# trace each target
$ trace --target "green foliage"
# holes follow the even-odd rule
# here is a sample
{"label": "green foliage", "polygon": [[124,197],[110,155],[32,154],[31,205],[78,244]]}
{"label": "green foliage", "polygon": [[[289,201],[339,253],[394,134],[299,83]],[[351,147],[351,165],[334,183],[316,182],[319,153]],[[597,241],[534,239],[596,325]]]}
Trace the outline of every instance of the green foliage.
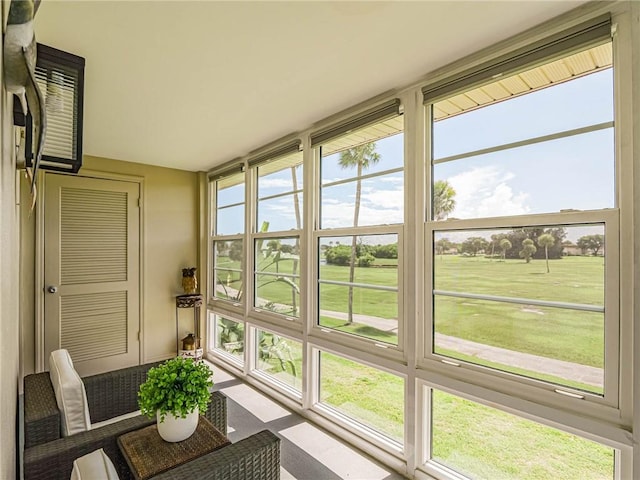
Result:
{"label": "green foliage", "polygon": [[539,237],[546,234],[551,236],[554,241],[547,247],[545,256],[545,249],[541,248],[531,253],[531,259],[558,259],[562,258],[562,252],[564,247],[562,243],[565,238],[567,233],[565,228],[560,227],[556,228],[527,227],[515,229],[507,233],[499,234],[498,238],[508,238],[513,247],[506,251],[506,258],[512,258],[514,259],[521,258],[520,253],[523,249],[523,242],[528,238],[539,245]]}
{"label": "green foliage", "polygon": [[358,265],[358,267],[370,267],[373,262],[375,261],[375,257],[372,255],[367,253],[365,255],[358,257],[357,261]]}
{"label": "green foliage", "polygon": [[548,261],[548,257],[549,259],[548,253],[549,247],[551,247],[555,244],[556,240],[550,233],[546,233],[539,236],[537,242],[540,247],[544,248],[545,254],[547,273],[551,273],[550,272]]}
{"label": "green foliage", "polygon": [[328,248],[325,252],[325,257],[327,264],[334,265],[339,265],[344,266],[349,265],[352,250],[350,246],[344,245],[339,245],[332,247]]}
{"label": "green foliage", "polygon": [[522,249],[519,253],[520,257],[525,259],[526,263],[530,263],[532,255],[536,253],[537,249],[531,239],[525,239],[522,243]]}
{"label": "green foliage", "polygon": [[142,414],[152,418],[159,412],[162,422],[168,412],[179,418],[185,418],[187,414],[192,413],[197,407],[201,413],[205,412],[210,399],[210,393],[209,389],[213,384],[212,377],[213,373],[205,363],[201,362],[197,363],[192,359],[178,357],[168,360],[160,365],[149,370],[146,381],[141,385],[138,394],[138,403]]}
{"label": "green foliage", "polygon": [[[370,245],[358,243],[355,248],[356,253],[355,258],[356,265],[360,267],[369,267],[374,263],[376,258],[393,259],[398,257],[397,244],[381,245]],[[330,265],[349,266],[352,256],[352,247],[347,245],[337,245],[335,246],[326,247],[324,252],[326,263]]]}
{"label": "green foliage", "polygon": [[229,344],[233,344],[244,341],[244,325],[240,323],[221,317],[218,318],[219,337],[221,345]]}
{"label": "green foliage", "polygon": [[395,244],[377,245],[372,248],[371,254],[376,258],[384,258],[389,259],[394,258],[398,258],[398,246],[394,243]]}
{"label": "green foliage", "polygon": [[361,169],[365,169],[372,165],[374,165],[381,160],[380,154],[376,152],[376,142],[371,142],[347,149],[340,153],[339,164],[343,169],[353,168],[355,166]]}
{"label": "green foliage", "polygon": [[441,255],[453,247],[453,243],[447,238],[442,238],[438,240],[435,243],[436,252]]}
{"label": "green foliage", "polygon": [[230,243],[229,252],[229,257],[231,260],[241,262],[242,260],[242,250],[243,246],[241,241],[231,241],[233,242],[228,242]]}
{"label": "green foliage", "polygon": [[296,378],[298,374],[289,343],[283,338],[275,334],[264,332],[262,332],[259,337],[259,357],[261,361],[269,363],[278,362],[281,371],[286,372],[288,367],[293,377]]}
{"label": "green foliage", "polygon": [[555,244],[556,239],[549,233],[545,233],[545,234],[539,236],[537,241],[538,245],[544,248],[547,248]]}
{"label": "green foliage", "polygon": [[489,242],[481,237],[470,237],[461,243],[460,248],[461,253],[471,254],[469,255],[475,256],[479,253],[486,252],[489,246]]}
{"label": "green foliage", "polygon": [[604,235],[598,234],[593,235],[588,235],[580,237],[577,242],[577,246],[582,249],[583,253],[588,250],[591,250],[592,255],[596,256],[600,250],[604,245]]}
{"label": "green foliage", "polygon": [[445,220],[448,216],[448,215],[454,211],[456,204],[455,198],[456,193],[452,186],[445,180],[439,180],[434,183],[433,198],[433,218],[436,220]]}

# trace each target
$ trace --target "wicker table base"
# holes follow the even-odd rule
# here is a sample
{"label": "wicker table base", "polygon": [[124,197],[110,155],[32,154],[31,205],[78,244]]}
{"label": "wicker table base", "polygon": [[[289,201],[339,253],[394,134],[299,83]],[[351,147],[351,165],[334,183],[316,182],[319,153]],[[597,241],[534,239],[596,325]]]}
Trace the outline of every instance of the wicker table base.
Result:
{"label": "wicker table base", "polygon": [[163,440],[159,435],[155,424],[123,435],[118,438],[118,445],[136,480],[144,480],[201,456],[212,451],[230,444],[226,436],[220,432],[204,417],[200,415],[198,426],[194,434],[183,442],[170,443]]}

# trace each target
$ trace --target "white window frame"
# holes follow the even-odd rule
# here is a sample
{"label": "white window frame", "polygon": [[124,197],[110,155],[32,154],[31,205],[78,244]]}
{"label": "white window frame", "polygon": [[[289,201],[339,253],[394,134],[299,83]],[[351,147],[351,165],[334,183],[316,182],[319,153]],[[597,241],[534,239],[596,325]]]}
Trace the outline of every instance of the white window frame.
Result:
{"label": "white window frame", "polygon": [[[209,308],[216,311],[223,311],[238,315],[242,315],[246,304],[248,281],[247,274],[246,253],[247,249],[246,224],[246,220],[248,207],[247,202],[247,182],[246,167],[237,162],[236,163],[244,176],[243,182],[245,194],[244,201],[245,223],[244,222],[245,233],[234,234],[230,235],[219,235],[215,232],[217,209],[217,182],[222,178],[218,178],[215,171],[209,175],[208,186],[208,205],[210,209],[209,222],[209,240],[208,245],[209,249],[208,276],[208,291],[207,298]],[[241,269],[244,288],[244,292],[240,301],[229,300],[215,296],[216,284],[216,280],[213,274],[216,260],[216,254],[214,250],[214,246],[216,242],[225,241],[236,241],[240,239],[243,243]],[[237,175],[241,172],[236,172],[229,175]]]}
{"label": "white window frame", "polygon": [[[405,276],[404,261],[404,232],[408,214],[407,201],[407,151],[406,120],[403,120],[403,167],[396,167],[371,173],[364,173],[360,176],[347,177],[323,186],[321,182],[322,143],[312,148],[313,169],[315,181],[313,187],[315,201],[313,208],[314,221],[307,223],[314,226],[311,232],[311,251],[308,256],[311,261],[310,272],[314,287],[312,298],[312,313],[307,329],[310,338],[317,340],[328,339],[332,342],[364,352],[371,351],[372,345],[377,355],[382,358],[392,359],[401,362],[406,362],[406,327],[404,319],[405,296],[404,281]],[[319,247],[321,238],[349,236],[389,235],[396,235],[398,240],[397,297],[398,343],[394,345],[381,342],[319,325],[319,315],[320,251]],[[383,176],[401,172],[403,177],[403,188],[405,203],[403,212],[404,220],[400,223],[385,225],[370,225],[354,227],[321,228],[321,214],[322,188]]]}
{"label": "white window frame", "polygon": [[[430,328],[425,329],[421,365],[427,368],[435,369],[452,367],[466,372],[455,375],[465,378],[473,378],[476,382],[500,388],[519,396],[523,395],[522,384],[543,391],[532,394],[536,399],[543,399],[552,404],[582,410],[581,404],[589,402],[606,407],[607,416],[619,414],[618,409],[619,398],[618,383],[619,367],[618,363],[619,323],[619,306],[617,293],[619,289],[619,266],[618,209],[604,209],[594,211],[570,212],[484,219],[460,220],[441,222],[427,222],[425,226],[425,243],[430,242],[434,232],[444,230],[449,231],[479,229],[505,228],[524,225],[533,227],[542,226],[567,226],[594,223],[604,224],[607,249],[604,259],[605,263],[604,344],[604,396],[593,394],[577,389],[502,371],[432,353],[434,348],[432,332],[434,319],[429,320]],[[433,274],[425,276],[425,315],[430,318],[434,308]],[[434,252],[426,254],[425,273],[430,272],[430,266],[435,263]]]}
{"label": "white window frame", "polygon": [[[211,341],[207,344],[207,352],[212,354],[224,361],[224,362],[233,366],[242,371],[247,362],[247,346],[246,335],[247,326],[246,322],[231,315],[219,313],[212,310],[207,311],[207,318]],[[217,318],[224,317],[228,319],[244,326],[243,351],[242,360],[226,351],[223,349],[216,347],[218,339],[217,324]]]}
{"label": "white window frame", "polygon": [[[295,137],[286,139],[268,147],[265,153],[261,153],[266,149],[261,149],[248,160],[249,165],[247,192],[247,228],[245,238],[248,243],[245,252],[247,280],[246,303],[246,315],[249,321],[272,325],[286,329],[290,329],[292,333],[300,334],[305,316],[304,299],[306,295],[306,274],[307,262],[305,254],[305,213],[308,194],[305,194],[304,182],[307,168],[304,161],[304,151],[302,147],[302,142]],[[276,231],[260,232],[257,224],[258,202],[259,167],[267,163],[294,153],[291,144],[292,139],[303,156],[303,184],[298,189],[278,196],[289,195],[297,193],[303,197],[301,213],[302,228],[283,231]],[[298,281],[300,302],[298,317],[276,313],[255,306],[256,278],[257,273],[256,250],[256,244],[259,239],[267,243],[270,239],[291,238],[298,237],[300,251]],[[282,153],[283,148],[288,153]]]}
{"label": "white window frame", "polygon": [[[249,375],[266,384],[283,395],[292,399],[301,405],[302,403],[305,380],[304,364],[305,360],[305,349],[303,340],[277,330],[272,327],[267,327],[260,325],[250,324],[248,335],[249,344],[251,351],[249,354]],[[258,330],[275,335],[300,344],[303,356],[300,377],[301,385],[299,391],[293,387],[264,372],[258,368],[258,363],[257,350],[258,346],[257,341]]]}
{"label": "white window frame", "polygon": [[[569,424],[558,421],[562,416],[552,409],[538,405],[519,402],[517,407],[509,395],[500,394],[486,388],[466,385],[459,381],[435,374],[430,380],[416,379],[417,410],[421,412],[417,422],[421,425],[416,430],[422,433],[416,441],[417,472],[415,477],[419,479],[436,478],[446,480],[468,480],[465,476],[461,475],[447,467],[431,460],[431,390],[436,389],[481,405],[489,407],[562,431],[578,436],[614,449],[614,468],[616,472],[614,478],[630,478],[630,465],[622,460],[622,453],[630,454],[630,439],[618,429],[605,426],[576,415]],[[574,425],[587,426],[587,429],[574,427]],[[520,408],[525,406],[526,410]]]}
{"label": "white window frame", "polygon": [[[480,385],[485,385],[520,398],[531,400],[610,421],[619,421],[621,414],[622,381],[620,359],[622,342],[620,278],[621,269],[620,258],[621,213],[620,208],[621,185],[619,176],[621,161],[619,148],[620,138],[618,109],[614,107],[614,130],[615,147],[614,154],[616,207],[597,210],[571,211],[516,216],[438,221],[432,220],[431,200],[427,200],[424,218],[424,303],[425,319],[421,329],[417,363],[419,368],[442,373]],[[604,223],[607,248],[605,258],[605,324],[604,338],[605,346],[604,396],[594,395],[583,391],[465,362],[432,353],[434,325],[433,310],[433,274],[434,250],[432,242],[434,231],[449,230],[486,230],[525,226],[547,226],[579,224],[586,223]],[[433,103],[424,104],[425,128],[425,191],[430,193],[432,182],[432,166],[447,159],[433,160],[430,145],[433,140],[431,127]],[[614,58],[614,106],[618,106],[620,95],[617,82],[617,59],[615,53],[615,38],[613,38]],[[454,156],[465,158],[467,154]]]}
{"label": "white window frame", "polygon": [[336,348],[326,343],[321,344],[315,343],[309,344],[310,354],[309,361],[314,374],[310,377],[311,410],[321,416],[338,424],[340,428],[368,441],[377,447],[391,455],[400,458],[407,450],[407,430],[409,421],[406,399],[404,403],[405,433],[405,443],[399,443],[382,433],[369,426],[365,425],[332,407],[321,402],[320,395],[320,385],[321,377],[320,357],[322,352],[326,353],[394,375],[402,379],[404,383],[404,399],[407,395],[409,379],[405,369],[400,372],[392,362],[384,362],[374,361],[375,353],[367,360],[345,348]]}
{"label": "white window frame", "polygon": [[[312,301],[313,309],[313,321],[310,326],[309,335],[316,338],[326,338],[336,343],[363,351],[371,351],[372,345],[381,357],[394,359],[399,361],[404,360],[405,331],[403,294],[404,272],[403,266],[404,262],[404,247],[403,228],[399,226],[391,226],[387,227],[361,227],[315,231],[312,235],[314,248],[312,254],[313,264],[311,269],[316,286]],[[359,236],[388,235],[390,234],[396,235],[398,240],[397,299],[398,341],[397,345],[386,343],[319,325],[320,301],[319,297],[320,273],[320,239],[347,236]],[[349,282],[344,282],[347,287]]]}
{"label": "white window frame", "polygon": [[[273,320],[262,315],[258,317],[245,305],[239,308],[208,300],[209,311],[223,316],[245,319],[245,337],[253,325],[303,343],[303,392],[301,405],[248,371],[248,361],[241,371],[209,351],[207,357],[238,372],[248,382],[374,456],[396,469],[419,479],[430,478],[420,461],[425,434],[422,386],[426,385],[534,420],[617,448],[615,480],[633,478],[640,467],[640,449],[635,446],[640,416],[633,414],[640,369],[640,355],[635,354],[633,346],[640,344],[640,329],[636,328],[635,303],[638,295],[634,289],[636,237],[640,238],[640,217],[634,184],[640,184],[634,164],[637,150],[638,84],[632,83],[640,54],[640,30],[636,21],[640,8],[632,2],[615,2],[610,4],[589,4],[427,74],[421,81],[392,92],[405,106],[404,136],[405,218],[401,231],[405,248],[416,261],[399,267],[398,280],[404,283],[398,306],[414,321],[403,324],[404,339],[398,342],[407,350],[389,355],[389,349],[372,348],[371,343],[320,332],[314,326],[317,304],[315,289],[318,237],[340,235],[333,231],[317,231],[319,190],[318,149],[312,147],[311,138],[318,129],[330,128],[342,119],[349,118],[377,105],[392,93],[378,96],[319,122],[295,135],[304,145],[304,202],[301,247],[306,253],[301,258],[308,266],[301,269],[303,283],[309,287],[301,304],[301,324]],[[618,265],[619,303],[619,352],[616,360],[619,365],[618,403],[616,407],[601,402],[572,399],[543,388],[482,371],[445,364],[438,359],[424,357],[432,346],[422,342],[428,334],[429,306],[424,297],[430,290],[424,283],[431,256],[425,214],[430,208],[429,189],[431,170],[424,153],[430,141],[421,87],[427,82],[436,82],[560,32],[596,16],[611,12],[615,33],[613,40],[614,74],[615,156],[619,234],[620,256]],[[392,454],[373,440],[343,426],[315,409],[318,375],[314,349],[319,349],[405,377],[405,451],[400,454]],[[245,183],[245,215],[248,219],[244,235],[245,285],[247,272],[254,271],[246,261],[250,256],[251,217],[255,214],[249,184]],[[207,276],[211,277],[211,245],[209,241]],[[209,223],[213,217],[213,203],[209,191]],[[563,224],[567,217],[562,218],[540,224]],[[245,344],[246,359],[250,360],[250,346]],[[210,222],[207,238],[211,238]]]}

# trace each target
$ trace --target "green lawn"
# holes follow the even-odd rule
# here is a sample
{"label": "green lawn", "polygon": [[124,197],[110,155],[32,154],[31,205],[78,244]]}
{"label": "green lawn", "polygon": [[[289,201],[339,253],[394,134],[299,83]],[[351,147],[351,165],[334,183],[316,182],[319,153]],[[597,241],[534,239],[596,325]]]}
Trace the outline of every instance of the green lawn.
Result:
{"label": "green lawn", "polygon": [[435,460],[475,479],[498,480],[534,480],[563,479],[580,480],[613,479],[614,454],[613,449],[561,431],[439,391],[434,389],[432,404],[432,456]]}
{"label": "green lawn", "polygon": [[455,255],[437,255],[434,261],[434,288],[440,290],[544,300],[594,305],[603,305],[604,261],[602,257],[571,256],[549,261],[550,273],[546,273],[545,260],[533,260],[528,264],[523,260],[508,259],[504,261],[482,257],[466,257]]}
{"label": "green lawn", "polygon": [[[433,458],[474,478],[533,480],[551,478],[593,479],[612,478],[613,450],[583,439],[437,391],[433,407]],[[436,332],[446,335],[514,351],[539,355],[598,368],[603,368],[604,319],[601,313],[442,296],[437,295],[434,307]],[[547,274],[544,260],[534,260],[528,264],[521,260],[491,260],[481,257],[436,256],[433,282],[438,290],[595,305],[603,305],[604,266],[602,257],[567,257],[549,262],[551,272]],[[403,441],[404,381],[399,377],[326,353],[322,353],[320,384],[322,402],[398,441]],[[354,313],[390,319],[397,319],[397,293],[354,287]],[[436,352],[450,357],[601,394],[602,388],[533,371],[493,362],[436,345]],[[397,334],[360,323],[348,324],[343,320],[322,314],[320,325],[391,344],[397,344]],[[397,287],[398,268],[385,266],[377,268],[355,268],[355,283]],[[348,287],[324,284],[320,288],[320,309],[347,313]],[[295,344],[296,379],[276,358],[261,363],[261,368],[297,388],[301,385],[301,352]],[[279,303],[291,304],[291,287],[283,283],[271,282],[260,286],[260,296]],[[324,280],[349,281],[349,268],[323,264],[319,273]],[[292,273],[293,263],[289,260],[278,263],[279,272]],[[383,265],[395,265],[393,261],[385,259]],[[272,264],[266,271],[275,271]]]}
{"label": "green lawn", "polygon": [[323,352],[320,359],[321,365],[320,393],[321,401],[354,419],[383,433],[389,437],[403,444],[404,428],[404,380],[394,375],[327,353]]}

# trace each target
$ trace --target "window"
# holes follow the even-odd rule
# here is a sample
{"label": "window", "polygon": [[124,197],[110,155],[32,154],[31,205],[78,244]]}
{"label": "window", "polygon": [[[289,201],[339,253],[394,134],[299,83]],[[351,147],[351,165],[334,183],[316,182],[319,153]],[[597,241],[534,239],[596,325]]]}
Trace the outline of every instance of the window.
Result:
{"label": "window", "polygon": [[256,221],[254,239],[254,270],[253,283],[254,293],[253,306],[256,312],[267,312],[289,319],[297,319],[300,315],[300,273],[301,269],[300,256],[300,233],[302,229],[303,195],[302,191],[303,157],[300,147],[301,142],[297,141],[280,149],[275,153],[263,156],[250,162],[256,173]]}
{"label": "window", "polygon": [[226,356],[229,361],[240,364],[244,364],[245,327],[244,323],[227,317],[210,313],[209,315],[210,327],[209,331],[214,332],[212,345],[208,349],[215,349],[217,353]]}
{"label": "window", "polygon": [[[324,237],[320,239],[319,277],[318,281],[319,287],[318,295],[320,308],[318,322],[321,327],[328,328],[384,343],[398,345],[398,235],[385,235],[356,236],[344,237]],[[349,266],[352,261],[356,261],[356,268],[350,270]]]}
{"label": "window", "polygon": [[316,271],[318,299],[316,324],[320,334],[339,332],[343,342],[351,342],[355,339],[401,348],[401,304],[400,277],[402,252],[401,233],[404,220],[404,125],[397,99],[330,130],[312,136],[312,145],[318,146],[319,180],[318,230],[315,241],[317,260]]}
{"label": "window", "polygon": [[[432,353],[465,364],[472,364],[511,374],[508,378],[533,379],[606,398],[606,403],[616,404],[618,361],[616,344],[604,340],[618,338],[616,276],[606,274],[617,268],[617,212],[615,208],[615,166],[611,46],[609,42],[471,89],[432,103],[432,199],[431,221],[427,223],[427,236],[432,254]],[[615,380],[605,385],[605,378]]]}
{"label": "window", "polygon": [[255,344],[256,350],[255,354],[256,364],[255,371],[267,377],[271,381],[279,384],[289,390],[294,392],[297,396],[301,396],[302,386],[302,343],[266,330],[259,329],[255,329]]}
{"label": "window", "polygon": [[244,241],[243,234],[245,230],[244,218],[245,214],[245,184],[243,168],[238,167],[213,177],[211,183],[213,210],[211,247],[212,257],[212,276],[210,282],[210,296],[212,300],[221,300],[237,307],[243,304],[244,284],[244,266],[243,261]]}
{"label": "window", "polygon": [[[246,157],[247,174],[238,167],[211,176],[212,217],[209,315],[209,353],[291,407],[297,408],[393,467],[417,478],[466,479],[596,478],[617,480],[634,477],[632,350],[633,265],[626,253],[633,249],[633,166],[630,116],[624,96],[632,88],[625,42],[612,46],[610,17],[602,16],[560,31],[554,22],[552,35],[524,46],[523,37],[487,52],[488,63],[476,59],[468,70],[459,62],[451,78],[434,71],[429,85],[399,90],[401,99],[373,100],[369,108],[354,107],[354,115],[294,134],[297,139]],[[629,18],[618,23],[618,40],[628,33]],[[614,115],[614,104],[625,107]]]}
{"label": "window", "polygon": [[[605,333],[604,310],[604,224],[587,225],[520,227],[509,229],[448,231],[435,231],[434,280],[434,352],[448,357],[470,362],[599,394],[604,391],[604,339]],[[585,250],[575,246],[584,244],[587,239],[594,239],[594,248]],[[450,238],[458,238],[457,246],[452,248]]]}
{"label": "window", "polygon": [[573,478],[614,479],[614,449],[538,423],[435,389],[424,388],[430,394],[431,432],[430,452],[425,452],[431,465],[453,471],[468,478],[492,480],[529,480],[547,478]]}
{"label": "window", "polygon": [[402,445],[404,441],[404,379],[400,377],[366,365],[326,352],[318,352],[320,377],[319,402],[330,411],[348,419],[365,429]]}

